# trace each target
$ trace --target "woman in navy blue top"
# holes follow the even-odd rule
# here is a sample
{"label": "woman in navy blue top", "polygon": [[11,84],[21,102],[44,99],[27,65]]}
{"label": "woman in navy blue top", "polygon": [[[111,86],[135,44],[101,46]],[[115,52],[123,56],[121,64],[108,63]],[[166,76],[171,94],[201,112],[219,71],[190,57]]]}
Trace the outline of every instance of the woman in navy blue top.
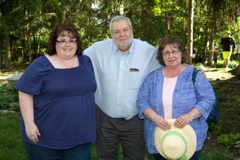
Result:
{"label": "woman in navy blue top", "polygon": [[50,36],[47,54],[36,59],[26,70],[18,82],[15,87],[19,92],[19,96],[21,112],[21,133],[28,155],[31,160],[50,160],[58,158],[62,160],[90,160],[90,150],[91,142],[94,142],[96,138],[95,131],[95,110],[94,93],[96,89],[96,84],[92,64],[89,58],[82,54],[82,44],[78,33],[74,25],[70,24],[60,24],[55,28]]}

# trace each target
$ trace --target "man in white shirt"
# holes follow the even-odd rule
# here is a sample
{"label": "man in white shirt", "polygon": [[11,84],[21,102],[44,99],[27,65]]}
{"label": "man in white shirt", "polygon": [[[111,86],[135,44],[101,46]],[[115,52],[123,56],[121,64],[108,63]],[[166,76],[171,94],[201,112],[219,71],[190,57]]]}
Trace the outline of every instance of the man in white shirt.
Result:
{"label": "man in white shirt", "polygon": [[105,40],[95,43],[84,51],[84,54],[89,56],[91,58],[94,68],[95,75],[97,83],[97,88],[95,96],[97,106],[97,152],[99,160],[110,160],[117,159],[118,151],[120,144],[123,150],[124,159],[130,159],[143,160],[145,156],[145,145],[143,131],[143,120],[138,119],[138,110],[136,104],[136,99],[140,86],[148,74],[161,66],[156,59],[156,55],[157,49],[146,42],[133,38],[133,30],[131,22],[129,18],[122,16],[117,16],[112,18],[109,26],[112,39]]}

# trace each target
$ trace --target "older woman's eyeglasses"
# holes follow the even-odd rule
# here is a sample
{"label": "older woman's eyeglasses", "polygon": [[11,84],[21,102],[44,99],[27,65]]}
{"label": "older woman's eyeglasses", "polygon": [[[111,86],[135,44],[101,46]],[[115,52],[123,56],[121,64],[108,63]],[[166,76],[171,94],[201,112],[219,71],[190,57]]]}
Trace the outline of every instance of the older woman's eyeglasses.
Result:
{"label": "older woman's eyeglasses", "polygon": [[63,46],[68,44],[71,45],[75,45],[77,41],[78,40],[72,40],[68,41],[64,40],[57,40],[55,41],[59,43],[59,45]]}
{"label": "older woman's eyeglasses", "polygon": [[181,51],[179,50],[174,50],[170,52],[169,51],[163,52],[162,51],[163,56],[170,56],[170,54],[175,55],[176,55]]}

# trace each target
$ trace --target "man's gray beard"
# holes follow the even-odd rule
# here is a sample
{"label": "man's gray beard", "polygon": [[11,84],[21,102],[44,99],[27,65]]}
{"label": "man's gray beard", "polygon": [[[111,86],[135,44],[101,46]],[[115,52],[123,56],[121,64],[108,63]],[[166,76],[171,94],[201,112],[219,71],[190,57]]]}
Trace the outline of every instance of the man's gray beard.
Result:
{"label": "man's gray beard", "polygon": [[132,37],[131,41],[124,43],[119,44],[119,42],[117,46],[117,42],[116,44],[115,39],[114,42],[115,44],[118,48],[119,49],[123,51],[124,51],[131,47],[133,39]]}
{"label": "man's gray beard", "polygon": [[122,50],[126,50],[126,49],[130,48],[130,47],[132,43],[130,42],[122,44],[121,44],[117,47]]}

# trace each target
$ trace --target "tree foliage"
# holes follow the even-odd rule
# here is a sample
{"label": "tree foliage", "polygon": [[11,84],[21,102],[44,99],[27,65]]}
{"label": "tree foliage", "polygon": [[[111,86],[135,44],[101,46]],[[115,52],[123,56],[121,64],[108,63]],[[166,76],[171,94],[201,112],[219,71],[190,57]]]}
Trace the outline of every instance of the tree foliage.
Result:
{"label": "tree foliage", "polygon": [[[133,24],[134,37],[148,42],[157,47],[158,41],[168,34],[166,17],[169,13],[173,16],[173,21],[170,34],[180,36],[187,47],[189,32],[188,20],[189,14],[189,1],[179,0],[166,1],[160,0],[107,0],[41,0],[37,1],[33,0],[0,0],[0,37],[0,68],[10,68],[13,61],[20,62],[30,62],[45,52],[49,34],[55,25],[64,22],[70,22],[75,24],[81,36],[85,48],[97,41],[105,39],[110,37],[108,26],[110,19],[114,16],[119,14],[123,10],[123,14],[131,19]],[[194,3],[193,32],[193,47],[197,52],[195,58],[200,60],[204,63],[208,57],[208,65],[211,65],[212,52],[216,46],[225,35],[224,33],[228,30],[232,31],[235,40],[239,42],[240,32],[240,5],[239,0],[190,0]]]}

